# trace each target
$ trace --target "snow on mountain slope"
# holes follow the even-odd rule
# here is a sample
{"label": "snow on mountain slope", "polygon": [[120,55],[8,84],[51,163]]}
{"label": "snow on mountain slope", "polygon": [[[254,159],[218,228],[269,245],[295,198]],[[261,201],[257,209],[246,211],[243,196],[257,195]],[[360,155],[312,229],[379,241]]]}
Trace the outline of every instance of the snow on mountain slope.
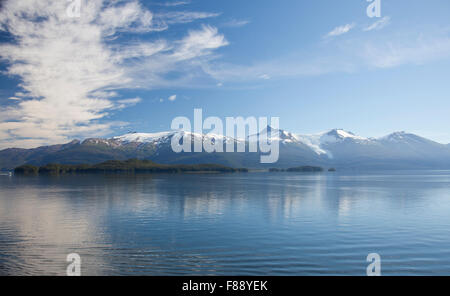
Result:
{"label": "snow on mountain slope", "polygon": [[368,139],[363,137],[357,136],[350,132],[340,129],[334,129],[330,131],[325,133],[319,134],[320,136],[320,142],[321,144],[332,143],[338,142],[350,139],[350,140],[357,141],[367,141]]}
{"label": "snow on mountain slope", "polygon": [[340,129],[334,129],[329,131],[316,134],[308,135],[296,135],[296,138],[301,142],[308,146],[314,151],[318,154],[325,154],[332,159],[333,155],[332,152],[327,149],[327,144],[333,144],[345,141],[350,141],[354,142],[358,144],[363,144],[372,140],[366,138],[355,135],[353,133]]}
{"label": "snow on mountain slope", "polygon": [[167,143],[175,135],[192,137],[190,138],[194,141],[221,140],[225,143],[232,141],[236,141],[235,139],[221,135],[208,133],[209,134],[201,134],[183,131],[165,131],[167,132],[149,133],[130,133],[120,136],[114,137],[110,140],[118,141],[122,143],[135,143],[133,142],[142,143],[151,143],[156,144]]}
{"label": "snow on mountain slope", "polygon": [[171,136],[176,133],[170,131],[170,132],[148,133],[131,133],[120,136],[114,137],[111,139],[127,143],[132,142],[136,142],[149,143],[161,141],[161,139],[165,139]]}
{"label": "snow on mountain slope", "polygon": [[279,129],[275,129],[270,126],[267,126],[267,127],[256,134],[248,136],[247,139],[249,142],[258,141],[262,137],[271,141],[278,141],[281,143],[293,143],[298,142],[297,136],[296,135],[286,131]]}
{"label": "snow on mountain slope", "polygon": [[328,157],[332,157],[332,156],[330,152],[323,149],[321,147],[320,135],[295,135],[298,140],[298,141],[304,144],[312,149],[316,154],[320,155],[324,154],[330,156]]}
{"label": "snow on mountain slope", "polygon": [[394,143],[415,143],[432,144],[436,144],[441,145],[441,144],[413,134],[402,131],[403,132],[395,132],[384,137],[379,138],[379,141]]}
{"label": "snow on mountain slope", "polygon": [[450,156],[450,152],[445,145],[436,142],[410,133],[402,132],[396,132],[391,134],[384,137],[378,139],[378,142],[382,144],[385,149],[391,153],[396,153],[398,157],[434,158],[436,159],[443,158]]}
{"label": "snow on mountain slope", "polygon": [[[258,141],[264,136],[271,141],[278,141],[292,152],[292,148],[299,153],[304,153],[308,151],[319,157],[325,157],[331,160],[338,158],[367,157],[380,157],[379,154],[387,156],[398,155],[413,156],[431,154],[436,154],[443,148],[448,151],[445,146],[415,135],[402,132],[397,132],[378,139],[361,137],[343,129],[335,129],[321,133],[306,135],[296,134],[279,129],[277,130],[269,126],[257,133],[258,134],[248,136],[246,140],[249,142]],[[242,140],[215,134],[200,134],[182,131],[165,131],[167,132],[149,133],[131,133],[120,136],[114,137],[108,140],[95,139],[90,141],[107,141],[109,146],[117,146],[129,144],[151,143],[159,147],[170,145],[171,138],[176,134],[184,135],[190,137],[194,142],[201,141],[216,141],[220,139],[223,143],[238,142],[245,141]]]}
{"label": "snow on mountain slope", "polygon": [[304,135],[291,133],[280,129],[277,130],[269,126],[255,135],[248,136],[248,141],[258,141],[260,136],[264,136],[272,141],[278,140],[281,144],[288,145],[292,144],[306,146],[316,154],[319,155],[326,155],[331,159],[333,156],[331,151],[327,150],[327,144],[338,143],[344,141],[352,141],[359,144],[363,144],[372,140],[352,134],[354,133],[345,131],[341,129],[335,129],[325,132],[309,135]]}

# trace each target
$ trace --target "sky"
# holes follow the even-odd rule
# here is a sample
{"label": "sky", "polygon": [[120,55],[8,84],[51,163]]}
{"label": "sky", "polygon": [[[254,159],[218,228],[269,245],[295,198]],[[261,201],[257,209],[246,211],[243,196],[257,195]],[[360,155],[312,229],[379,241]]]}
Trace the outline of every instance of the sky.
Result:
{"label": "sky", "polygon": [[380,137],[396,131],[407,131],[443,143],[450,143],[450,17],[450,2],[446,0],[381,0],[381,16],[372,18],[367,15],[367,8],[371,3],[364,0],[339,1],[331,0],[304,1],[296,0],[273,1],[201,0],[146,1],[130,0],[24,0],[14,1],[2,0],[0,7],[0,149],[12,147],[28,148],[93,137],[111,137],[131,132],[155,132],[169,130],[172,120],[178,116],[193,117],[194,108],[203,108],[203,117],[254,116],[280,117],[280,128],[294,133],[311,134],[339,127],[365,137]]}

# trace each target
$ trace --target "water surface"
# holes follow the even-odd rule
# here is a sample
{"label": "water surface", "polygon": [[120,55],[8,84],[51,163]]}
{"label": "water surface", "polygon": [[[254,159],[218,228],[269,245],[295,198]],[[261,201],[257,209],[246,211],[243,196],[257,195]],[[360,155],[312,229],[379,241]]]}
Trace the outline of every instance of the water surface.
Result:
{"label": "water surface", "polygon": [[0,275],[66,275],[66,254],[77,253],[82,257],[82,275],[365,275],[367,265],[366,258],[369,253],[378,253],[382,258],[382,275],[450,275],[450,171],[417,171],[412,172],[332,173],[275,173],[109,176],[98,175],[84,176],[38,177],[0,176]]}

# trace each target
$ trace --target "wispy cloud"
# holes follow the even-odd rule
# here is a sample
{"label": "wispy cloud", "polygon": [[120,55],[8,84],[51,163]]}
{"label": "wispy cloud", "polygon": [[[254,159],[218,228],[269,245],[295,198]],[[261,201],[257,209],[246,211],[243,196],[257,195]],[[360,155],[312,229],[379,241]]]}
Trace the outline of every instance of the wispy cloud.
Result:
{"label": "wispy cloud", "polygon": [[175,101],[177,97],[177,95],[172,95],[167,99],[170,101]]}
{"label": "wispy cloud", "polygon": [[352,73],[370,70],[375,68],[386,69],[406,65],[416,65],[450,58],[450,38],[446,30],[428,31],[426,35],[415,32],[400,31],[379,35],[375,39],[367,34],[363,34],[349,38],[340,38],[319,46],[313,46],[314,50],[306,50],[275,59],[258,62],[248,65],[241,65],[222,63],[218,62],[205,64],[203,70],[210,76],[220,83],[226,82],[229,87],[231,83],[235,85],[242,85],[246,83],[265,83],[268,79],[275,80],[294,77],[323,75],[330,73]]}
{"label": "wispy cloud", "polygon": [[137,104],[141,102],[143,100],[139,97],[135,97],[137,98],[122,99],[117,101],[117,105],[116,107],[117,109],[121,109],[136,105]]}
{"label": "wispy cloud", "polygon": [[220,13],[202,12],[180,11],[173,11],[171,12],[167,12],[163,13],[155,14],[155,17],[161,21],[162,23],[170,25],[170,24],[174,24],[178,23],[180,24],[185,23],[189,23],[198,20],[209,18],[216,17],[220,15]]}
{"label": "wispy cloud", "polygon": [[366,31],[379,30],[389,25],[391,18],[388,16],[386,16],[384,17],[370,25],[364,28],[363,31]]}
{"label": "wispy cloud", "polygon": [[[67,2],[56,0],[31,0],[27,1],[5,1],[0,12],[0,29],[14,36],[14,42],[0,44],[0,57],[9,64],[7,74],[20,78],[20,90],[13,96],[21,100],[11,100],[12,105],[0,107],[0,147],[22,146],[27,147],[65,142],[75,137],[104,136],[113,129],[126,123],[106,120],[110,112],[131,106],[140,102],[140,98],[123,99],[118,93],[122,88],[151,88],[178,83],[167,78],[171,72],[190,71],[200,63],[206,63],[211,59],[213,50],[228,44],[225,38],[215,27],[205,26],[188,32],[183,38],[176,40],[159,39],[151,41],[139,38],[138,34],[166,30],[170,24],[178,22],[183,23],[206,17],[212,17],[217,14],[190,12],[160,14],[156,15],[142,6],[137,0],[109,2],[105,0],[82,1],[81,18],[71,18],[66,15]],[[126,33],[134,33],[133,42],[116,42],[117,36]]]}
{"label": "wispy cloud", "polygon": [[190,4],[190,1],[175,1],[171,2],[157,3],[156,4],[161,6],[172,7],[184,5]]}
{"label": "wispy cloud", "polygon": [[250,20],[243,20],[233,19],[231,20],[226,22],[222,24],[223,27],[227,27],[234,28],[242,27],[250,23]]}
{"label": "wispy cloud", "polygon": [[335,37],[341,35],[342,35],[349,32],[349,31],[355,27],[355,25],[353,22],[352,24],[348,24],[341,26],[339,26],[335,28],[324,36],[328,38],[331,37]]}
{"label": "wispy cloud", "polygon": [[184,38],[178,42],[179,45],[177,49],[171,57],[173,57],[179,60],[185,60],[190,59],[194,57],[209,54],[211,50],[228,45],[228,43],[223,35],[218,34],[218,29],[210,26],[203,26],[201,31],[189,31],[188,35]]}
{"label": "wispy cloud", "polygon": [[240,65],[225,63],[204,64],[203,69],[207,75],[214,78],[221,87],[225,81],[228,86],[233,85],[244,85],[249,82],[254,83],[264,83],[272,80],[276,80],[293,77],[310,76],[315,76],[335,72],[352,72],[356,70],[355,62],[349,59],[323,52],[317,55],[303,52],[268,61],[259,62],[249,65]]}
{"label": "wispy cloud", "polygon": [[418,65],[437,60],[450,57],[450,37],[446,36],[429,36],[427,37],[419,36],[414,39],[404,40],[399,40],[380,43],[368,42],[365,43],[360,52],[369,66],[379,68],[390,68],[407,64],[413,64]]}

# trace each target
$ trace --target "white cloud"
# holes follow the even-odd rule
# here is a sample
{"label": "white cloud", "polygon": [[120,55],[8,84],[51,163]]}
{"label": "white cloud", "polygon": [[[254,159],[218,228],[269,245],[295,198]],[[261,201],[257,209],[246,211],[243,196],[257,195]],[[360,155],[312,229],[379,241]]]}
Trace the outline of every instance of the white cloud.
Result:
{"label": "white cloud", "polygon": [[118,103],[123,104],[134,105],[142,101],[142,99],[138,97],[134,98],[132,98],[126,99],[118,100]]}
{"label": "white cloud", "polygon": [[135,97],[137,98],[122,99],[117,101],[116,109],[122,109],[128,107],[133,106],[141,102],[143,100],[139,97]]}
{"label": "white cloud", "polygon": [[177,95],[173,95],[169,97],[168,100],[171,101],[175,101],[177,97]]}
{"label": "white cloud", "polygon": [[248,20],[241,20],[233,19],[229,21],[224,23],[222,26],[227,27],[233,28],[242,27],[250,23],[250,21]]}
{"label": "white cloud", "polygon": [[271,60],[258,62],[248,65],[241,65],[216,62],[203,65],[203,70],[218,83],[226,82],[228,86],[232,86],[232,82],[236,86],[241,87],[249,83],[257,85],[264,78],[275,80],[294,77],[323,75],[330,73],[352,73],[365,71],[375,68],[385,69],[405,65],[416,65],[450,58],[450,38],[447,30],[437,29],[420,33],[407,30],[392,31],[375,37],[371,34],[362,34],[348,38],[341,38],[334,40],[330,43],[323,43],[310,49],[301,51]]}
{"label": "white cloud", "polygon": [[379,68],[390,68],[407,64],[414,64],[419,65],[428,62],[450,57],[450,37],[444,36],[429,36],[425,38],[421,36],[411,40],[398,40],[380,43],[368,42],[361,48],[361,55],[369,66]]}
{"label": "white cloud", "polygon": [[163,23],[167,24],[184,23],[188,23],[192,22],[196,20],[209,18],[216,17],[220,15],[220,13],[197,12],[183,11],[173,11],[155,15],[155,17],[159,18]]}
{"label": "white cloud", "polygon": [[190,59],[196,56],[201,56],[209,54],[211,50],[228,45],[228,42],[223,35],[219,35],[217,28],[209,26],[202,26],[202,30],[190,31],[187,36],[180,41],[177,49],[172,56],[179,60],[185,60]]}
{"label": "white cloud", "polygon": [[190,1],[176,1],[172,2],[170,2],[158,3],[155,4],[168,7],[173,7],[178,6],[190,4]]}
{"label": "white cloud", "polygon": [[[86,137],[103,136],[122,123],[107,121],[106,116],[113,110],[125,108],[139,102],[140,98],[113,101],[121,88],[145,88],[149,89],[181,83],[176,80],[168,80],[167,73],[188,71],[187,75],[179,75],[190,80],[189,74],[200,63],[207,63],[213,50],[227,44],[223,35],[219,34],[216,28],[205,26],[197,30],[190,30],[185,37],[179,40],[167,40],[141,41],[138,34],[167,29],[169,23],[187,22],[206,17],[212,17],[214,14],[188,13],[156,15],[144,8],[137,0],[121,1],[92,0],[82,2],[81,18],[71,18],[66,15],[67,2],[56,0],[31,0],[27,1],[5,1],[0,12],[0,29],[9,33],[15,38],[15,43],[0,43],[0,57],[11,64],[5,73],[21,78],[20,89],[13,97],[22,98],[11,106],[0,107],[0,133],[9,135],[0,137],[0,148],[15,146],[28,147],[65,142],[76,137]],[[121,43],[115,42],[119,33],[133,33],[132,42]]]}
{"label": "white cloud", "polygon": [[390,21],[391,18],[388,16],[386,16],[377,21],[367,27],[362,30],[365,31],[379,30],[389,25]]}
{"label": "white cloud", "polygon": [[341,26],[339,26],[335,28],[327,34],[326,35],[325,37],[333,37],[337,36],[342,35],[349,32],[349,31],[355,27],[355,25],[353,22],[352,24],[348,24]]}
{"label": "white cloud", "polygon": [[99,18],[98,22],[102,27],[104,33],[108,33],[112,35],[119,31],[129,31],[144,32],[162,29],[166,27],[154,23],[153,18],[153,14],[149,11],[142,8],[139,2],[133,1],[120,5],[114,6],[110,6],[99,12]]}
{"label": "white cloud", "polygon": [[27,94],[22,92],[16,92],[15,95],[17,97],[22,97],[20,98],[25,97],[27,97],[31,94]]}

